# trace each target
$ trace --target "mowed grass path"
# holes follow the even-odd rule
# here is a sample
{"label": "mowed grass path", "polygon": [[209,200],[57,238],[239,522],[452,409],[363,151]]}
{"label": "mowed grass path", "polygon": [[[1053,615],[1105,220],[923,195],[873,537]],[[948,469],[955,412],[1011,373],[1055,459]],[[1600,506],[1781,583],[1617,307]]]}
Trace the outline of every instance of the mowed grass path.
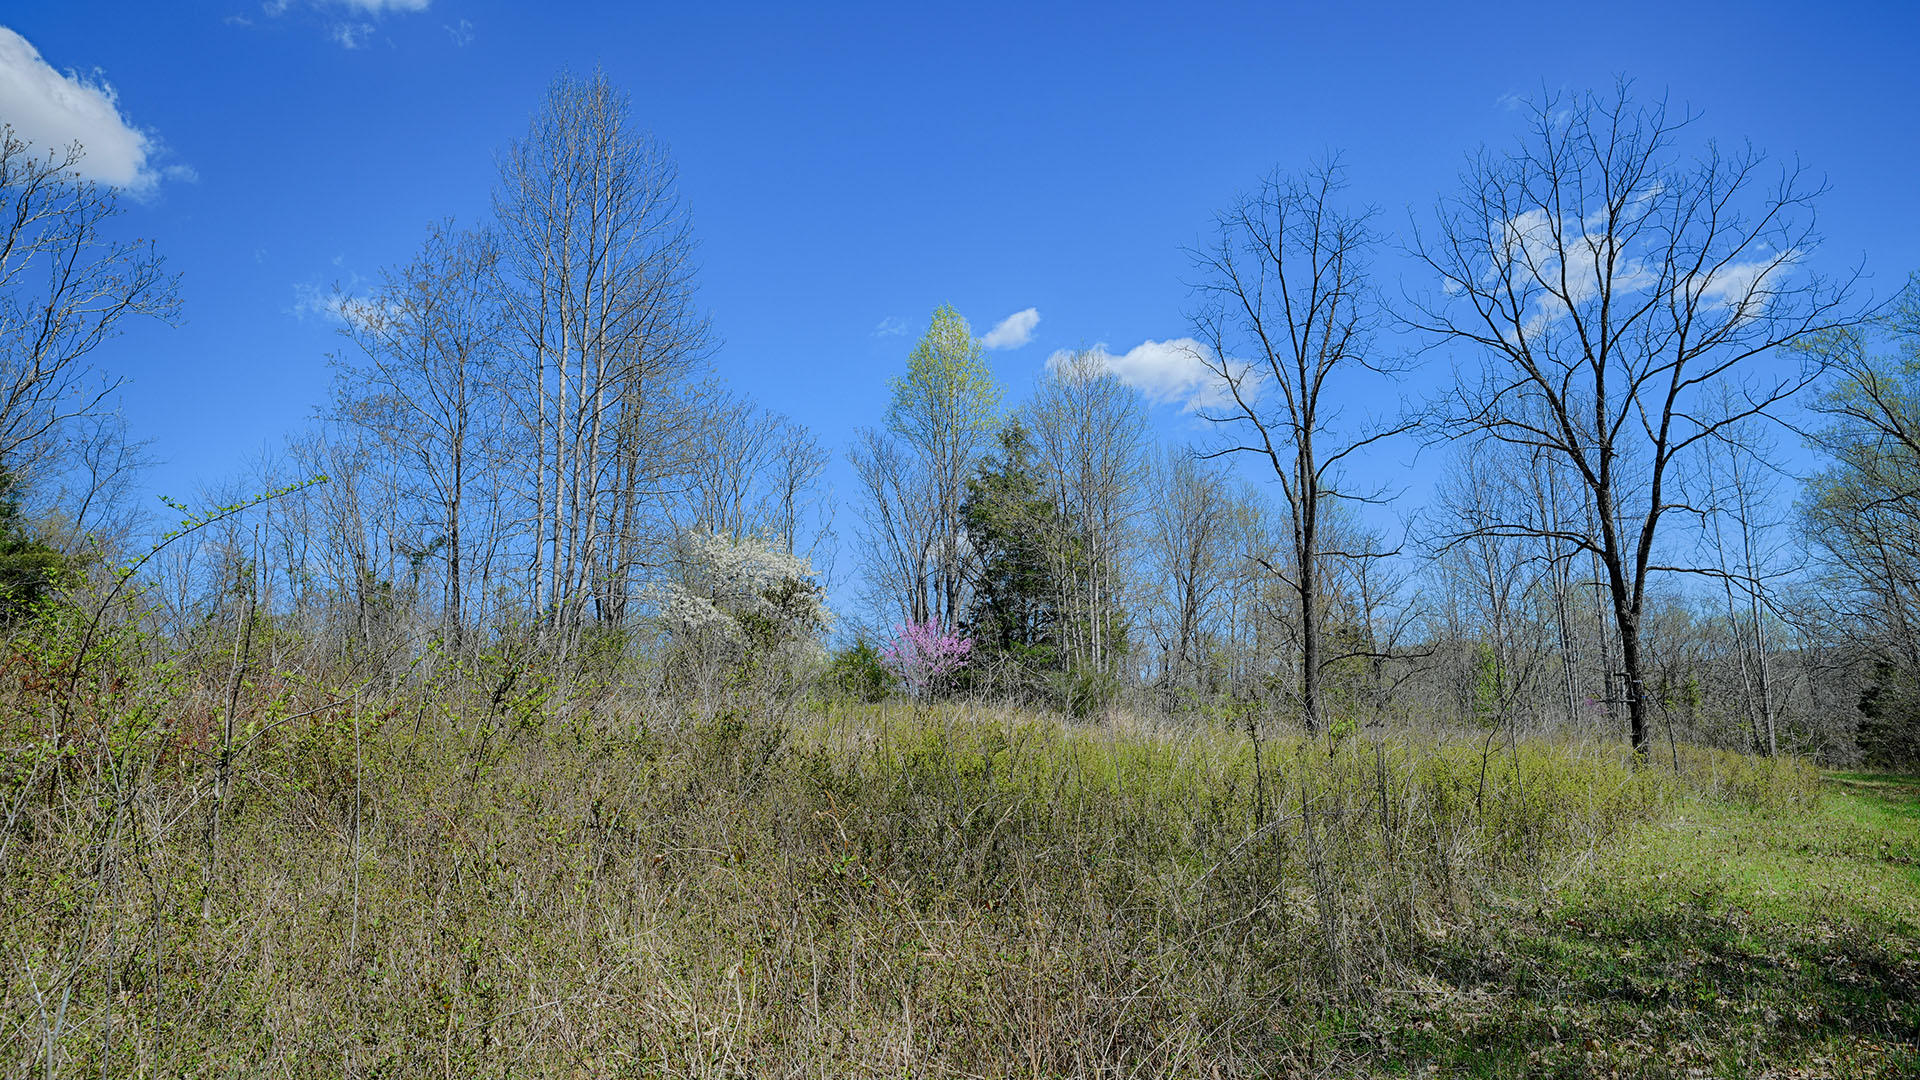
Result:
{"label": "mowed grass path", "polygon": [[1544,882],[1539,902],[1519,901],[1455,943],[1441,945],[1432,985],[1392,1009],[1383,1057],[1421,1074],[1501,1076],[1920,1077],[1920,777],[1830,772],[1818,807],[1801,814],[1700,803],[1633,833],[1562,883]]}

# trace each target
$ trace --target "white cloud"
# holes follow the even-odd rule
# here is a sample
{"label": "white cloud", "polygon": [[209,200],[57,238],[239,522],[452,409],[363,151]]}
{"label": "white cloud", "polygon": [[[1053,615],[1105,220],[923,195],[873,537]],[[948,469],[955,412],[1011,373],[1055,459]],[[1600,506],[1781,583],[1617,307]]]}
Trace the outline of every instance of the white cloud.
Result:
{"label": "white cloud", "polygon": [[0,118],[38,153],[57,152],[78,141],[85,153],[75,168],[81,176],[138,193],[150,190],[162,176],[150,160],[161,151],[156,138],[132,126],[120,113],[114,89],[96,72],[90,77],[72,71],[62,74],[47,64],[35,47],[13,30],[0,25]]}
{"label": "white cloud", "polygon": [[[1148,340],[1122,354],[1113,354],[1104,343],[1089,350],[1103,369],[1137,390],[1150,401],[1159,404],[1179,403],[1188,411],[1217,407],[1232,401],[1230,387],[1215,368],[1209,366],[1207,348],[1191,337],[1158,341]],[[1231,361],[1228,371],[1241,383],[1243,396],[1258,396],[1259,375],[1243,362]],[[1060,349],[1048,358],[1050,369],[1068,361],[1075,353]]]}
{"label": "white cloud", "polygon": [[[294,302],[286,311],[302,321],[310,321],[367,330],[388,319],[400,317],[400,310],[393,305],[355,294],[364,281],[360,275],[349,272],[346,283],[320,284],[316,281],[296,283],[293,287]],[[335,266],[341,265],[343,259],[336,257],[333,261]]]}
{"label": "white cloud", "polygon": [[1041,319],[1036,308],[1030,307],[1006,317],[981,338],[981,345],[988,349],[1002,349],[1017,348],[1026,344],[1031,340],[1034,328]]}
{"label": "white cloud", "polygon": [[895,316],[888,316],[879,322],[871,333],[873,337],[887,337],[900,336],[909,332],[909,326],[905,319]]}
{"label": "white cloud", "polygon": [[443,26],[453,44],[457,47],[464,47],[471,44],[474,39],[474,27],[471,21],[463,18],[456,24]]}
{"label": "white cloud", "polygon": [[1791,271],[1801,256],[1798,248],[1746,262],[1729,263],[1715,270],[1688,278],[1688,288],[1706,304],[1728,310],[1732,322],[1739,323],[1762,316],[1778,294],[1777,280]]}
{"label": "white cloud", "polygon": [[[342,8],[359,13],[378,15],[390,12],[403,13],[414,13],[427,11],[432,0],[308,0],[308,5],[317,9],[332,8]],[[294,4],[296,0],[266,0],[261,9],[270,16],[284,15]]]}
{"label": "white cloud", "polygon": [[[1481,280],[1532,297],[1532,307],[1517,332],[1530,337],[1548,332],[1554,324],[1601,295],[1603,278],[1608,295],[1619,298],[1657,286],[1660,277],[1643,259],[1626,250],[1626,242],[1605,230],[1608,215],[1603,209],[1583,218],[1573,215],[1557,218],[1541,207],[1522,212],[1502,224],[1501,234],[1489,238],[1490,259]],[[1628,215],[1644,215],[1661,191],[1656,185],[1632,198],[1627,205]],[[1441,285],[1451,296],[1463,287],[1460,282],[1448,280]]]}
{"label": "white cloud", "polygon": [[376,28],[370,23],[335,23],[330,30],[330,37],[344,48],[351,50],[363,47]]}
{"label": "white cloud", "polygon": [[[344,48],[351,50],[367,47],[378,28],[375,21],[389,14],[423,13],[429,9],[432,0],[264,0],[260,10],[271,19],[286,16],[297,7],[319,13],[329,38]],[[465,44],[461,37],[463,33],[470,39],[471,24],[463,19],[457,27],[446,27],[457,44]],[[228,22],[238,25],[250,25],[248,21],[229,18]]]}
{"label": "white cloud", "polygon": [[321,285],[309,282],[294,284],[294,301],[288,312],[305,321],[310,319],[326,322],[347,323],[346,312],[347,298],[337,287]]}

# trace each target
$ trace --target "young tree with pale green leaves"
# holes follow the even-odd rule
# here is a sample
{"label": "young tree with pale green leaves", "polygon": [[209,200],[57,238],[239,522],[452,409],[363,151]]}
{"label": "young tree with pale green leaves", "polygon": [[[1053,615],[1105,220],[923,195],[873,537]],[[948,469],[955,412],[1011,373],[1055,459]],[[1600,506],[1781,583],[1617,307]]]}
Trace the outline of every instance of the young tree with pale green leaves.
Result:
{"label": "young tree with pale green leaves", "polygon": [[866,533],[869,567],[877,586],[910,622],[934,621],[950,629],[964,610],[971,560],[964,536],[962,506],[973,469],[999,428],[1001,394],[985,364],[982,349],[965,318],[945,304],[934,312],[930,327],[909,356],[906,373],[894,379],[884,431],[863,431],[851,457],[867,496]]}

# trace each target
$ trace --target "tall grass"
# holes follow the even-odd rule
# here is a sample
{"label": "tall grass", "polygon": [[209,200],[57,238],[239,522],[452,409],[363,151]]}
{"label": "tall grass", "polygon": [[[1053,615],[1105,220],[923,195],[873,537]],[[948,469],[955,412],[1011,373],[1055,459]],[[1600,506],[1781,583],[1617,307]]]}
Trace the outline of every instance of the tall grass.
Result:
{"label": "tall grass", "polygon": [[16,679],[4,710],[6,765],[0,776],[0,1075],[515,1076],[1232,1076],[1335,1069],[1351,1053],[1337,1021],[1420,977],[1431,949],[1497,905],[1549,887],[1617,833],[1701,794],[1790,808],[1812,797],[1808,768],[1689,749],[1677,770],[1635,766],[1619,746],[1410,734],[1329,741],[1113,722],[1089,726],[984,706],[838,705],[690,712],[669,702],[564,703],[542,682],[469,673],[372,703],[272,681],[247,686],[229,736],[227,688],[154,673],[137,685],[101,680],[64,714],[40,685]]}

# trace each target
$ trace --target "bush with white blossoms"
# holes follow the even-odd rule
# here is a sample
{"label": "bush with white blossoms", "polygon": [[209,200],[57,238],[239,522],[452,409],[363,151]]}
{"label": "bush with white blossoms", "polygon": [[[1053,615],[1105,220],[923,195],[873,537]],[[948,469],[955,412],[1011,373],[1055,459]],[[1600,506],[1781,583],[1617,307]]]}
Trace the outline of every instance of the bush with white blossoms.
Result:
{"label": "bush with white blossoms", "polygon": [[673,657],[699,675],[795,675],[818,663],[824,655],[820,639],[833,621],[809,559],[786,552],[774,537],[758,534],[688,532],[676,544],[677,580],[655,587],[658,615]]}

